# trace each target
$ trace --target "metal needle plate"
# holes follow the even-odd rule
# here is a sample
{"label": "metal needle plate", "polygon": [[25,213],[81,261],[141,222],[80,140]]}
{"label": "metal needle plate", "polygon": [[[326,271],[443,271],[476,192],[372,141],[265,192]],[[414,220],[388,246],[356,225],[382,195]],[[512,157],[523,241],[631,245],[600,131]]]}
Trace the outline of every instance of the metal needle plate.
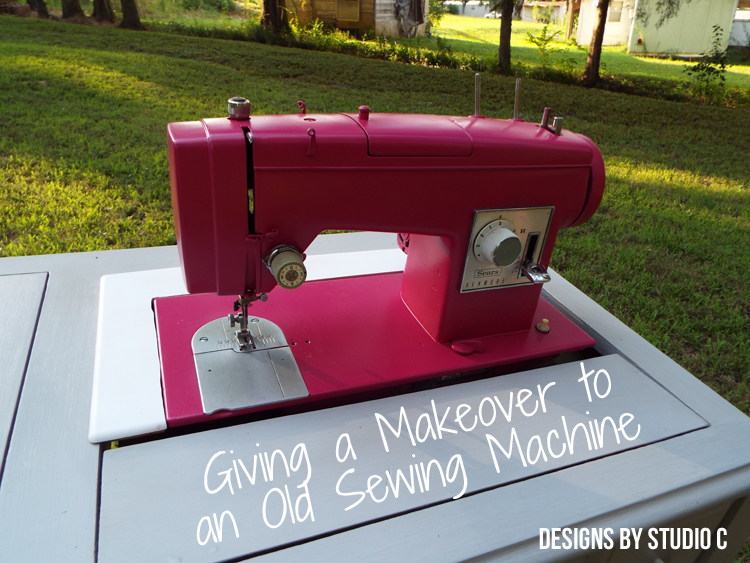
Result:
{"label": "metal needle plate", "polygon": [[248,324],[256,345],[255,350],[240,352],[234,337],[235,329],[231,328],[226,318],[216,319],[201,327],[193,336],[192,346],[204,413],[211,414],[220,410],[237,410],[272,403],[277,403],[309,396],[308,390],[284,335],[280,328],[269,320],[253,317]]}

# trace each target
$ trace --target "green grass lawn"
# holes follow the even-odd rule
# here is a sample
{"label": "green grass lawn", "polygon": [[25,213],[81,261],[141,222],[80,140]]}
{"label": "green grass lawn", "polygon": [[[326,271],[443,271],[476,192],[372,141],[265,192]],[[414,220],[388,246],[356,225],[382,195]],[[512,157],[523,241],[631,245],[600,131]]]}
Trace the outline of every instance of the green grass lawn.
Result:
{"label": "green grass lawn", "polygon": [[[255,114],[297,112],[296,100],[306,100],[309,112],[353,111],[367,103],[373,110],[465,115],[473,111],[473,73],[388,63],[346,56],[247,43],[0,17],[0,254],[4,256],[173,244],[165,129],[168,122],[223,115],[228,96],[248,96]],[[602,150],[607,168],[607,189],[599,212],[585,225],[562,233],[550,264],[582,290],[745,412],[750,411],[749,371],[750,263],[750,110],[683,104],[527,79],[524,88],[521,116],[536,122],[546,104],[565,117],[566,128],[590,136]],[[483,109],[488,116],[506,118],[511,116],[514,79],[485,73],[483,84]]]}
{"label": "green grass lawn", "polygon": [[[464,51],[487,58],[497,57],[499,38],[500,20],[447,15],[441,21],[439,27],[433,28],[434,34],[449,40],[454,49]],[[686,61],[628,56],[624,45],[614,47],[603,47],[602,60],[603,69],[607,72],[615,75],[683,81],[687,79],[684,68],[690,64]],[[512,56],[514,61],[533,66],[540,64],[536,46],[529,42],[527,34],[538,35],[543,28],[543,24],[518,21],[512,21]],[[726,74],[727,86],[750,89],[750,60],[745,60],[735,56]],[[561,26],[550,25],[550,30],[554,32],[559,31],[561,35],[552,43],[554,47],[563,49],[568,46],[564,39],[566,30]],[[566,55],[575,59],[581,72],[585,64],[587,53],[571,48]],[[430,45],[429,40],[420,39],[423,44]],[[553,60],[560,59],[562,55],[553,55]]]}
{"label": "green grass lawn", "polygon": [[[398,45],[441,53],[440,62],[435,62],[436,56],[424,58],[416,54],[390,49],[384,56],[376,41],[355,41],[346,35],[321,33],[322,29],[295,28],[292,39],[287,38],[282,44],[318,50],[352,54],[357,50],[363,57],[448,67],[497,70],[497,53],[499,38],[500,20],[448,15],[433,30],[432,38],[397,39]],[[260,0],[143,0],[139,2],[142,21],[153,30],[175,34],[280,44],[257,30],[261,9]],[[601,70],[604,79],[599,86],[604,89],[677,101],[687,101],[702,96],[691,89],[691,78],[684,72],[693,63],[685,61],[628,56],[624,46],[603,48]],[[549,33],[558,35],[548,46],[553,52],[546,67],[542,63],[538,48],[529,40],[529,34],[539,37],[544,25],[514,20],[512,38],[513,73],[518,76],[547,79],[567,83],[577,83],[585,65],[588,47],[564,41],[564,31],[561,26],[551,25]],[[729,52],[730,65],[725,73],[726,90],[713,94],[711,104],[750,107],[750,51],[735,49]],[[59,18],[62,0],[48,0],[49,10]],[[93,0],[80,0],[84,9],[90,14]],[[445,60],[447,50],[455,60],[448,65]]]}
{"label": "green grass lawn", "polygon": [[[139,3],[141,16],[146,22],[168,20],[187,22],[208,29],[220,27],[241,29],[247,21],[258,21],[262,7],[259,0],[142,0]],[[459,16],[446,14],[438,26],[432,28],[434,37],[430,39],[424,37],[404,41],[409,44],[433,49],[437,48],[437,37],[447,40],[454,51],[468,53],[485,58],[491,64],[496,63],[499,38],[500,20]],[[613,76],[685,82],[688,78],[683,69],[693,63],[678,60],[638,57],[627,55],[625,46],[603,47],[602,62],[602,71]],[[533,68],[538,67],[539,59],[537,48],[528,39],[528,34],[539,35],[544,24],[519,21],[513,21],[511,42],[513,62]],[[567,59],[573,70],[582,72],[586,59],[587,44],[582,51],[573,47],[564,40],[565,29],[561,26],[549,25],[551,32],[559,32],[558,38],[552,42],[551,46],[565,51],[552,56],[552,64],[559,66],[563,59]],[[730,56],[731,65],[726,72],[727,87],[750,90],[750,56],[732,52]],[[185,5],[230,5],[234,7],[232,12],[209,9],[186,10]],[[48,0],[50,12],[59,16],[61,11],[61,0]],[[93,0],[79,0],[87,14],[91,12]]]}
{"label": "green grass lawn", "polygon": [[[322,27],[313,29],[293,26],[292,32],[282,37],[271,37],[257,25],[259,6],[249,2],[242,6],[242,15],[236,12],[230,14],[204,10],[187,12],[172,0],[147,0],[143,11],[145,16],[144,22],[153,30],[183,35],[289,45],[309,49],[359,55],[364,57],[422,65],[496,71],[500,21],[488,19],[445,15],[439,27],[435,27],[431,38],[396,39],[386,43],[374,39],[358,41],[346,34],[325,32]],[[730,67],[725,73],[726,84],[707,101],[700,92],[693,89],[691,77],[685,72],[692,63],[684,61],[628,56],[624,47],[605,47],[602,55],[600,88],[620,92],[676,101],[693,101],[738,107],[750,107],[750,57],[747,50],[732,50],[729,54]],[[544,64],[538,49],[530,40],[529,34],[539,38],[544,25],[517,21],[513,23],[512,46],[513,75],[531,78],[540,78],[571,84],[579,82],[587,57],[587,48],[562,40],[562,27],[551,25],[549,35],[559,34],[549,45],[550,56]],[[228,2],[232,0],[182,0],[189,2]]]}

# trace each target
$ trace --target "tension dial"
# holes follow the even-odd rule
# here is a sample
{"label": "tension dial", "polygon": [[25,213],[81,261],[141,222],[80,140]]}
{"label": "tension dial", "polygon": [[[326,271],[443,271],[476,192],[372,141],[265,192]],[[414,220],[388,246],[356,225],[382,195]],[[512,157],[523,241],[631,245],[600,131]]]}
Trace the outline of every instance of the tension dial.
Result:
{"label": "tension dial", "polygon": [[516,262],[522,252],[522,242],[515,233],[516,229],[510,221],[502,220],[496,220],[486,225],[477,235],[473,247],[474,255],[479,261],[503,267],[508,266]]}
{"label": "tension dial", "polygon": [[305,281],[307,274],[303,261],[303,256],[297,250],[292,247],[281,247],[273,250],[268,261],[268,265],[276,280],[278,285],[286,289],[294,289],[298,287]]}

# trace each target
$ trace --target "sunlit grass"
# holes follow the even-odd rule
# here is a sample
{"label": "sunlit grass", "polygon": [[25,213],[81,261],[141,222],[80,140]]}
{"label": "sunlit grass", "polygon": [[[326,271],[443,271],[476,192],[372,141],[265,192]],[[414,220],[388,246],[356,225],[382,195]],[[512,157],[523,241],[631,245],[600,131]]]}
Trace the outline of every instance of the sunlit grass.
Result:
{"label": "sunlit grass", "polygon": [[126,189],[112,185],[110,178],[100,172],[89,170],[79,170],[73,167],[66,169],[45,159],[28,155],[15,155],[1,160],[0,179],[2,190],[0,197],[0,231],[3,235],[3,255],[24,255],[36,250],[46,253],[58,253],[140,246],[145,241],[155,244],[174,244],[170,206],[163,204],[144,204],[141,194],[133,186]]}
{"label": "sunlit grass", "polygon": [[[433,28],[435,34],[450,41],[455,48],[488,58],[496,58],[499,41],[500,20],[448,15],[441,20],[439,27]],[[687,77],[683,69],[691,63],[679,60],[638,57],[627,55],[625,46],[603,47],[602,65],[606,72],[616,75],[635,76],[646,78],[658,78],[679,81],[685,81]],[[519,21],[514,21],[512,25],[512,56],[514,60],[533,65],[539,64],[536,48],[528,39],[527,32],[538,36],[544,24]],[[750,89],[750,61],[735,60],[726,73],[728,86]],[[549,30],[561,33],[553,43],[554,47],[563,49],[570,46],[565,43],[565,29],[561,26],[550,25]],[[572,47],[565,56],[575,59],[582,71],[587,54]],[[420,39],[420,43],[429,44],[428,40]]]}
{"label": "sunlit grass", "polygon": [[[341,32],[326,32],[321,26],[311,30],[303,26],[293,27],[292,33],[270,36],[267,31],[259,27],[260,0],[144,0],[141,6],[143,22],[153,30],[174,34],[274,44],[347,54],[411,64],[496,71],[500,20],[446,15],[430,37],[390,39],[386,49],[372,37],[368,40],[358,41]],[[684,61],[636,57],[628,55],[624,46],[604,48],[601,65],[604,80],[599,87],[615,91],[671,100],[707,102],[691,91],[690,78],[685,71],[691,63]],[[512,42],[513,73],[518,76],[540,78],[567,83],[578,82],[587,58],[587,47],[564,41],[564,29],[560,26],[549,26],[550,32],[558,35],[549,47],[554,51],[547,66],[543,64],[537,48],[529,39],[529,34],[539,36],[543,24],[515,21],[513,25]],[[750,106],[750,62],[738,53],[732,53],[730,67],[726,74],[726,89],[709,102],[721,105]],[[232,11],[186,10],[186,6],[204,2],[230,2]]]}

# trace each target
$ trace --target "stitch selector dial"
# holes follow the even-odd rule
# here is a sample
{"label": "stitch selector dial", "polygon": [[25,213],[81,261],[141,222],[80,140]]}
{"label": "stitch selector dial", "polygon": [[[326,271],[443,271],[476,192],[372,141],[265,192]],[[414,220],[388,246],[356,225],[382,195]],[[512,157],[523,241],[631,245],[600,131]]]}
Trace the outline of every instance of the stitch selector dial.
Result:
{"label": "stitch selector dial", "polygon": [[480,231],[475,240],[473,248],[475,257],[482,262],[496,265],[500,267],[506,267],[516,262],[522,252],[522,244],[520,238],[515,234],[516,230],[511,222],[503,220],[497,220],[488,224]]}

